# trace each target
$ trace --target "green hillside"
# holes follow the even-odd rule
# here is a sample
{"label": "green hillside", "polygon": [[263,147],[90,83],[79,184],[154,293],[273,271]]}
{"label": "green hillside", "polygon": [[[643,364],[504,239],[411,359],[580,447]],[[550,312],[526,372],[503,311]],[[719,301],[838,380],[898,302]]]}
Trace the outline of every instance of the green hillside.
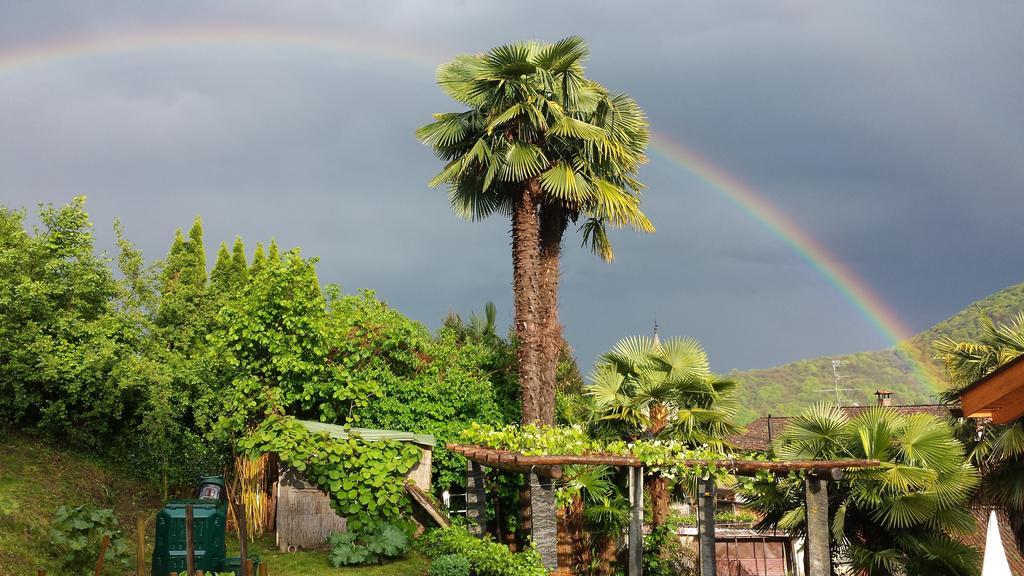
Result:
{"label": "green hillside", "polygon": [[[820,391],[834,387],[832,360],[839,360],[840,387],[854,390],[842,392],[844,403],[868,404],[876,401],[872,393],[879,388],[894,391],[894,401],[901,404],[934,403],[937,390],[920,382],[910,370],[907,351],[888,349],[878,351],[814,358],[771,368],[732,372],[728,375],[740,383],[741,421],[745,422],[764,414],[790,415],[816,402],[835,398],[834,394]],[[909,342],[912,351],[931,365],[937,378],[941,378],[941,367],[932,359],[931,342],[943,336],[959,340],[970,340],[979,336],[982,314],[998,321],[1006,320],[1024,308],[1024,282],[1003,290],[972,304],[963,310],[911,338]]]}

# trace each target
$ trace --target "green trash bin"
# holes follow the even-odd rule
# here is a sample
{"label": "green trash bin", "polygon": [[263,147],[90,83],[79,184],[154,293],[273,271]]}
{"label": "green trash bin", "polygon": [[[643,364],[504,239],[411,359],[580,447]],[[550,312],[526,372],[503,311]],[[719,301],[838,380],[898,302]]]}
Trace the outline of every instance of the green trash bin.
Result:
{"label": "green trash bin", "polygon": [[225,536],[227,509],[223,479],[217,476],[203,478],[196,493],[199,498],[191,500],[175,500],[168,503],[156,516],[156,536],[152,560],[152,576],[166,576],[171,573],[185,572],[187,568],[186,551],[185,520],[187,506],[192,505],[195,569],[208,573],[221,572],[226,556]]}

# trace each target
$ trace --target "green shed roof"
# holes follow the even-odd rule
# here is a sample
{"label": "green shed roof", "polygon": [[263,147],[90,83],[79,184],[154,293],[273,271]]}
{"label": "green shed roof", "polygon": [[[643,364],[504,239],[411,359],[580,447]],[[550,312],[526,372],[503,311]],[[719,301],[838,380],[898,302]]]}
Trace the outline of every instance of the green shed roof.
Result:
{"label": "green shed roof", "polygon": [[368,441],[393,440],[414,443],[421,446],[434,447],[437,442],[432,434],[418,434],[409,432],[348,427],[312,421],[298,421],[309,430],[315,433],[326,433],[333,438],[346,439],[350,437],[356,437]]}

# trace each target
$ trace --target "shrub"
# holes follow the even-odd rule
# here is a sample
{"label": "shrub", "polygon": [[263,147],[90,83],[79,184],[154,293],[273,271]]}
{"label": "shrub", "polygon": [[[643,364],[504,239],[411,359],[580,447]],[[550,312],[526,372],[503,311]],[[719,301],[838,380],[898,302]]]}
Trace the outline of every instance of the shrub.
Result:
{"label": "shrub", "polygon": [[505,546],[488,538],[482,539],[475,537],[462,527],[453,526],[448,528],[434,530],[423,537],[419,543],[421,551],[432,559],[447,555],[459,555],[467,560],[473,573],[477,576],[546,576],[547,572],[537,551],[531,548],[521,553],[514,553]]}
{"label": "shrub", "polygon": [[110,542],[105,554],[105,565],[119,564],[127,568],[129,564],[127,545],[118,527],[118,522],[111,509],[99,509],[90,504],[76,506],[64,505],[57,509],[49,530],[51,542],[61,553],[60,561],[68,572],[79,573],[86,569],[91,569],[97,561],[101,542],[104,536],[109,536]]}
{"label": "shrub", "polygon": [[439,556],[432,561],[428,572],[428,576],[469,576],[470,572],[470,561],[461,555],[447,554]]}
{"label": "shrub", "polygon": [[352,531],[344,533],[335,533],[327,540],[332,549],[329,558],[330,564],[335,567],[363,564],[380,563],[384,560],[401,556],[407,553],[411,547],[409,535],[405,530],[395,524],[387,523],[377,523],[358,533]]}

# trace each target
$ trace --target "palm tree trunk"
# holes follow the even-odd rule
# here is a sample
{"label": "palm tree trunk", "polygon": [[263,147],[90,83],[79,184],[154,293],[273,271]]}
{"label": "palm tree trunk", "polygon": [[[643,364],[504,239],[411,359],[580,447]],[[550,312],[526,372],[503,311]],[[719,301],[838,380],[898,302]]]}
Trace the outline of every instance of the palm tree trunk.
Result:
{"label": "palm tree trunk", "polygon": [[613,574],[618,555],[618,542],[615,534],[611,533],[600,534],[597,540],[595,548],[598,554],[598,560],[596,572],[597,576],[610,576]]}
{"label": "palm tree trunk", "polygon": [[560,352],[564,344],[562,329],[558,316],[558,296],[560,276],[560,259],[562,238],[567,225],[566,213],[561,207],[546,205],[540,211],[539,291],[539,306],[538,315],[542,333],[542,366],[540,374],[540,421],[549,425],[554,425],[554,410],[557,385],[557,371]]}
{"label": "palm tree trunk", "polygon": [[581,496],[577,493],[570,504],[558,510],[558,563],[559,569],[567,570],[573,574],[582,574],[586,567],[590,565],[590,552],[584,537],[583,515],[584,509],[584,504]]}
{"label": "palm tree trunk", "polygon": [[542,364],[542,334],[538,314],[539,236],[538,201],[540,186],[535,179],[526,183],[516,197],[513,204],[512,227],[513,284],[515,313],[515,333],[517,337],[517,375],[522,394],[522,423],[543,423],[541,411],[542,401],[540,376]]}
{"label": "palm tree trunk", "polygon": [[[651,495],[652,517],[652,527],[662,526],[667,520],[669,513],[670,496],[668,490],[668,480],[661,475],[653,474],[648,477],[648,486]],[[668,414],[668,408],[664,404],[655,403],[650,406],[650,426],[649,431],[652,437],[656,437],[663,431],[667,424]]]}

